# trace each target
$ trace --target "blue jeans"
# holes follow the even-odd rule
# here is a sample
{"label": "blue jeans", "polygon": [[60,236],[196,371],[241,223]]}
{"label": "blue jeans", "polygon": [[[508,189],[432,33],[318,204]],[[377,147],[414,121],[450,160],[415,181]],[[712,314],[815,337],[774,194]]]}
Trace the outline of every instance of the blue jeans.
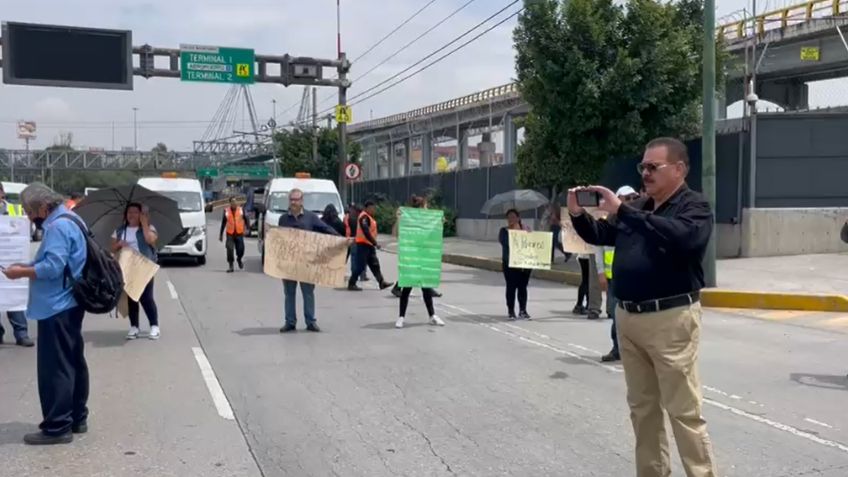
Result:
{"label": "blue jeans", "polygon": [[297,321],[296,300],[296,294],[298,282],[300,285],[303,301],[304,318],[307,325],[316,323],[315,314],[314,284],[299,282],[288,280],[283,280],[285,303],[285,324],[295,326]]}
{"label": "blue jeans", "polygon": [[[9,311],[7,314],[8,319],[12,327],[15,340],[20,340],[28,337],[28,327],[25,312],[23,311]],[[0,335],[5,332],[0,322]]]}

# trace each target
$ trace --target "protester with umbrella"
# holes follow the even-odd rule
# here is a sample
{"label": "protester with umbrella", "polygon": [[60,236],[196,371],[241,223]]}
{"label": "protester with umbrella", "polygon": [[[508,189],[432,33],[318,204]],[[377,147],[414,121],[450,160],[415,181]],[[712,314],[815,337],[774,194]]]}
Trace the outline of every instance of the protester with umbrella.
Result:
{"label": "protester with umbrella", "polygon": [[522,319],[532,319],[527,311],[527,303],[528,297],[527,288],[532,270],[526,269],[513,268],[509,267],[509,256],[510,252],[509,243],[509,230],[516,230],[530,232],[530,228],[523,226],[518,210],[512,209],[506,212],[507,226],[500,229],[499,236],[499,241],[502,247],[502,267],[506,285],[506,300],[508,311],[508,319],[512,321],[516,320],[515,307],[516,294],[517,294],[519,305],[519,313],[518,317]]}
{"label": "protester with umbrella", "polygon": [[549,200],[542,194],[536,191],[527,189],[522,189],[499,194],[493,197],[486,202],[481,209],[481,213],[488,216],[505,216],[511,209],[520,212],[537,209],[548,204]]}
{"label": "protester with umbrella", "polygon": [[[112,235],[112,251],[117,253],[124,248],[132,249],[154,262],[157,260],[156,245],[158,238],[155,226],[150,223],[149,215],[140,203],[129,203],[125,210],[125,222]],[[139,304],[143,308],[149,322],[150,328],[149,339],[156,340],[160,338],[160,331],[158,321],[158,311],[153,292],[154,282],[151,278],[137,302],[128,297],[128,309],[130,324],[130,329],[126,339],[135,340],[139,335]]]}

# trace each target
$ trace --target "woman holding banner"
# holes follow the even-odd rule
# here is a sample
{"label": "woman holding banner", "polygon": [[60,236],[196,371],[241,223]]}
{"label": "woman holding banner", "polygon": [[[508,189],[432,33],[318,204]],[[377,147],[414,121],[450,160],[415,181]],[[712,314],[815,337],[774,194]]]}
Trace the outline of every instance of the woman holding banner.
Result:
{"label": "woman holding banner", "polygon": [[[143,209],[142,205],[137,203],[131,203],[126,206],[124,224],[115,231],[112,236],[112,251],[116,253],[123,248],[131,248],[151,261],[156,262],[156,244],[158,237],[155,227],[149,223],[148,214]],[[158,324],[158,310],[154,298],[154,282],[152,278],[145,288],[138,301],[128,298],[128,308],[130,327],[126,340],[136,340],[139,335],[139,305],[143,308],[149,322],[150,328],[149,339],[156,340],[160,338],[160,330]]]}
{"label": "woman holding banner", "polygon": [[507,222],[507,226],[500,229],[499,234],[499,241],[502,246],[502,267],[504,276],[506,283],[506,300],[508,311],[508,319],[512,321],[516,320],[515,309],[515,300],[517,294],[519,305],[519,318],[529,320],[531,318],[527,311],[527,301],[528,297],[527,288],[532,270],[526,269],[513,268],[509,267],[509,230],[516,230],[530,232],[529,228],[523,225],[518,211],[514,209],[510,209],[506,214]]}
{"label": "woman holding banner", "polygon": [[[432,288],[422,288],[423,299],[428,313],[430,325],[445,326],[445,322],[439,317],[435,313],[433,298],[437,294]],[[404,327],[405,317],[412,289],[412,287],[401,287],[399,291],[400,304],[399,305],[399,317],[394,326],[399,329]],[[414,208],[426,208],[424,198],[413,196],[410,202],[410,206]],[[397,219],[396,226],[400,219],[400,211]]]}

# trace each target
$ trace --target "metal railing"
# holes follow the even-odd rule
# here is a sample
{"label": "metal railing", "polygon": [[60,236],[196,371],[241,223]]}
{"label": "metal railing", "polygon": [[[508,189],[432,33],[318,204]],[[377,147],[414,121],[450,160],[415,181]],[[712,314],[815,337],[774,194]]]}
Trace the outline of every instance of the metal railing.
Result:
{"label": "metal railing", "polygon": [[770,11],[745,20],[736,21],[720,25],[717,29],[717,35],[725,41],[736,41],[751,37],[752,31],[756,28],[757,36],[762,36],[768,31],[774,30],[811,21],[817,19],[827,18],[848,13],[848,0],[809,0],[802,3]]}
{"label": "metal railing", "polygon": [[151,171],[174,170],[184,171],[223,164],[246,157],[240,154],[202,154],[191,152],[146,152],[100,151],[32,151],[0,149],[0,170],[10,170],[14,168],[20,170],[128,170]]}
{"label": "metal railing", "polygon": [[466,106],[472,106],[517,97],[519,94],[516,83],[512,83],[499,86],[458,98],[410,111],[351,125],[349,131],[352,132],[380,127],[432,114]]}

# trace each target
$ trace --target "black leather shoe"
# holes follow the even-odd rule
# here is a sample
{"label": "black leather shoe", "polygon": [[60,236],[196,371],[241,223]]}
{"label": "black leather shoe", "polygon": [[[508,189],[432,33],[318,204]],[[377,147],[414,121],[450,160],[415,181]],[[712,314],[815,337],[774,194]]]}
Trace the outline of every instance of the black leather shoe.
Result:
{"label": "black leather shoe", "polygon": [[620,361],[620,355],[611,351],[611,352],[607,354],[602,356],[601,359],[602,362],[611,362]]}
{"label": "black leather shoe", "polygon": [[396,284],[395,287],[392,288],[391,293],[394,296],[398,298],[402,297],[402,293],[400,289]]}
{"label": "black leather shoe", "polygon": [[321,330],[319,326],[315,323],[307,325],[306,330],[312,332],[321,332]]}
{"label": "black leather shoe", "polygon": [[380,289],[383,290],[391,287],[395,284],[393,283],[388,282],[384,282],[380,284]]}
{"label": "black leather shoe", "polygon": [[348,291],[363,291],[362,288],[359,287],[355,285],[351,286],[349,285],[347,288]]}
{"label": "black leather shoe", "polygon": [[234,269],[232,265],[230,265],[226,272],[227,273],[233,273],[234,271]]}
{"label": "black leather shoe", "polygon": [[72,433],[75,434],[84,434],[88,432],[88,428],[87,423],[80,423],[78,424],[74,424],[72,427]]}
{"label": "black leather shoe", "polygon": [[28,337],[27,337],[16,340],[16,346],[27,347],[32,347],[36,344]]}
{"label": "black leather shoe", "polygon": [[580,305],[576,305],[572,310],[572,314],[577,315],[586,315],[588,310],[584,307]]}
{"label": "black leather shoe", "polygon": [[278,331],[281,333],[287,333],[296,331],[296,326],[294,325],[286,324]]}
{"label": "black leather shoe", "polygon": [[56,436],[44,434],[43,431],[24,435],[24,442],[28,445],[51,445],[72,443],[73,439],[73,434],[70,432],[60,435],[56,435]]}
{"label": "black leather shoe", "polygon": [[588,314],[587,319],[592,320],[599,320],[600,318],[600,317],[599,313],[590,311]]}

